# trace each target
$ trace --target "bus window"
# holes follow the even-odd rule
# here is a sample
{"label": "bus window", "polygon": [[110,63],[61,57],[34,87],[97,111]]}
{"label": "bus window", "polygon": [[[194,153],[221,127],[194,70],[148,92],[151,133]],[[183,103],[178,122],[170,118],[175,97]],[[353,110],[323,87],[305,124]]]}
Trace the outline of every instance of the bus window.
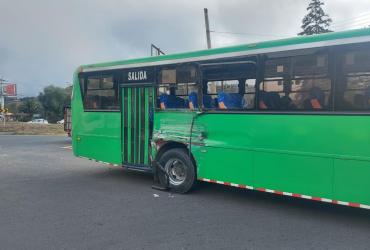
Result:
{"label": "bus window", "polygon": [[355,111],[361,111],[370,110],[370,52],[369,48],[364,50],[360,50],[347,52],[341,55],[341,72],[343,72],[343,75],[339,76],[337,82],[337,90],[335,104],[335,109],[339,111],[346,111],[350,110]]}
{"label": "bus window", "polygon": [[247,79],[245,82],[245,90],[243,104],[243,108],[246,109],[254,109],[255,103],[255,91],[256,79]]}
{"label": "bus window", "polygon": [[266,110],[276,110],[280,109],[280,98],[284,96],[283,79],[278,77],[279,78],[268,78],[263,81],[260,85],[259,98],[258,103],[259,109]]}
{"label": "bus window", "polygon": [[198,86],[195,81],[196,79],[196,69],[193,67],[188,65],[186,66],[181,66],[175,69],[162,69],[159,73],[159,81],[158,94],[160,106],[160,109],[164,110],[167,109],[194,109],[194,103],[189,103],[189,95],[191,94],[197,96],[198,92]]}
{"label": "bus window", "polygon": [[328,108],[331,86],[331,80],[327,78],[321,78],[316,79],[300,79],[292,80],[291,89],[293,90],[288,94],[294,104],[296,109],[307,110],[323,110]]}
{"label": "bus window", "polygon": [[198,88],[196,84],[197,83],[177,83],[179,84],[174,84],[160,85],[158,89],[158,93],[160,105],[160,108],[164,110],[165,109],[185,109],[189,108],[194,109],[194,107],[190,107],[189,102],[189,95],[192,93],[198,94]]}
{"label": "bus window", "polygon": [[216,95],[220,92],[231,93],[238,93],[239,91],[239,81],[237,80],[226,80],[222,81],[212,81],[207,83],[207,93],[211,95]]}
{"label": "bus window", "polygon": [[314,54],[294,56],[295,57],[273,59],[266,61],[265,72],[265,78],[263,82],[260,86],[259,105],[259,109],[282,110],[325,110],[329,108],[329,101],[331,93],[331,81],[328,75],[328,54],[322,52]]}
{"label": "bus window", "polygon": [[294,104],[296,109],[305,110],[325,110],[329,108],[329,100],[331,93],[331,81],[328,75],[328,53],[317,53],[302,56],[292,57],[292,64],[293,73],[292,77],[291,88],[289,95]]}
{"label": "bus window", "polygon": [[85,109],[90,110],[118,110],[117,100],[116,93],[112,76],[104,76],[100,77],[88,77],[87,80],[86,92],[84,95],[84,105]]}
{"label": "bus window", "polygon": [[[211,103],[206,105],[213,105],[212,104],[220,109],[243,109],[243,104],[242,106],[243,100],[242,95],[239,94],[239,80],[224,80],[220,81],[213,81],[207,82],[207,93]],[[205,103],[207,97],[204,97],[204,104]]]}

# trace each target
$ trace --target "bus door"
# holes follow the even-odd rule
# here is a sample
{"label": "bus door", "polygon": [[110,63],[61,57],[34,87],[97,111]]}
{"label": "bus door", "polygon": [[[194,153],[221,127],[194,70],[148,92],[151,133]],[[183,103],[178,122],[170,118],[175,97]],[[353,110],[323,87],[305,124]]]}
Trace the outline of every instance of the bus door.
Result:
{"label": "bus door", "polygon": [[153,108],[154,98],[154,89],[153,85],[137,84],[139,85],[121,85],[122,132],[122,157],[123,165],[133,168],[145,169],[149,167],[150,139],[153,126],[153,118],[154,112]]}

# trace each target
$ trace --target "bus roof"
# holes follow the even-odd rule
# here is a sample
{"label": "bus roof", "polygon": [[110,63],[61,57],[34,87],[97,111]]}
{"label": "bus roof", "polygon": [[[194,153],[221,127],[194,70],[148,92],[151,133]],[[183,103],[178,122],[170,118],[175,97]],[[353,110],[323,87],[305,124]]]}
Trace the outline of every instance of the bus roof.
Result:
{"label": "bus roof", "polygon": [[317,35],[307,36],[302,36],[291,38],[268,41],[225,47],[211,49],[180,53],[149,57],[116,61],[101,63],[84,65],[79,68],[79,72],[86,72],[104,70],[150,66],[177,63],[206,60],[239,56],[253,55],[263,53],[285,51],[299,49],[330,46],[342,44],[346,44],[366,42],[370,42],[370,27],[361,29],[338,32],[334,32]]}

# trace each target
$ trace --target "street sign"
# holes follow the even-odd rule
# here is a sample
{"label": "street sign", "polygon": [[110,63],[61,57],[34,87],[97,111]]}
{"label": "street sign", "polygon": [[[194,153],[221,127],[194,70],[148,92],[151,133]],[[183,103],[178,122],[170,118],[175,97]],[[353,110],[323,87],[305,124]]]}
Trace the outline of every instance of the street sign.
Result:
{"label": "street sign", "polygon": [[0,108],[0,113],[6,113],[4,114],[8,113],[8,108]]}

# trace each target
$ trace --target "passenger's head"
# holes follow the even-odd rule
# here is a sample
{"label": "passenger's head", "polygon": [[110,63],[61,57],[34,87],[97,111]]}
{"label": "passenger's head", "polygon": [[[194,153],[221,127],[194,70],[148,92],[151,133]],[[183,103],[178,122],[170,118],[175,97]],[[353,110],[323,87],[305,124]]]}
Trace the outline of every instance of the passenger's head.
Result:
{"label": "passenger's head", "polygon": [[312,106],[312,108],[317,109],[322,109],[325,103],[325,94],[323,90],[318,87],[313,87],[310,91],[310,98]]}

